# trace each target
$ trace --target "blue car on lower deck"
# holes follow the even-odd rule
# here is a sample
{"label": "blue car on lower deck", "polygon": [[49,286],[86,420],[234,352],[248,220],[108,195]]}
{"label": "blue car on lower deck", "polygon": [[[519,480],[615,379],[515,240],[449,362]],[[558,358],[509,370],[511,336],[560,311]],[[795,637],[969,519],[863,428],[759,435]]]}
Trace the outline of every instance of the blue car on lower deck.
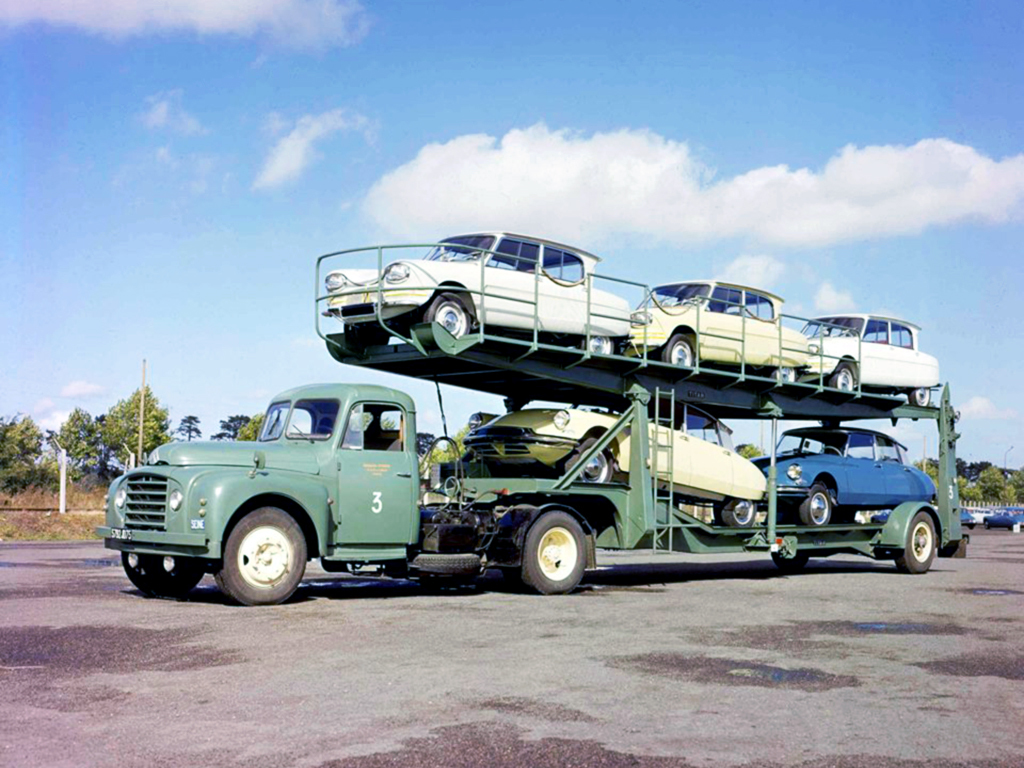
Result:
{"label": "blue car on lower deck", "polygon": [[[883,433],[867,429],[847,427],[811,427],[786,431],[777,445],[777,492],[783,514],[796,508],[800,523],[813,526],[851,521],[855,510],[891,509],[906,501],[930,501],[935,495],[935,487],[928,475],[914,467],[907,460],[905,447]],[[767,476],[770,459],[762,456],[754,461]]]}

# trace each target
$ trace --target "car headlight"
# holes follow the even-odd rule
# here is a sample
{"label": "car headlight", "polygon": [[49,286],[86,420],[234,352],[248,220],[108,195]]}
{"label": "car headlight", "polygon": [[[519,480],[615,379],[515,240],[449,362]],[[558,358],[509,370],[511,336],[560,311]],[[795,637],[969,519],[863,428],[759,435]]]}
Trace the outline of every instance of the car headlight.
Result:
{"label": "car headlight", "polygon": [[410,275],[410,269],[407,264],[397,263],[388,266],[385,270],[384,275],[385,281],[389,283],[399,283],[408,279]]}
{"label": "car headlight", "polygon": [[802,476],[802,467],[798,464],[793,463],[789,466],[786,471],[786,475],[793,481],[799,481]]}
{"label": "car headlight", "polygon": [[571,417],[570,413],[565,410],[560,410],[553,416],[553,422],[556,428],[562,431],[566,429],[569,424]]}
{"label": "car headlight", "polygon": [[169,505],[172,511],[176,511],[180,508],[183,500],[183,495],[180,490],[174,489],[169,496]]}
{"label": "car headlight", "polygon": [[476,412],[469,417],[468,424],[470,431],[474,430],[483,425],[488,423],[494,419],[494,415],[481,412]]}
{"label": "car headlight", "polygon": [[649,325],[653,322],[653,318],[650,312],[644,311],[636,311],[631,314],[630,319],[631,325],[636,326],[644,326]]}
{"label": "car headlight", "polygon": [[325,286],[328,291],[337,291],[344,287],[348,281],[344,275],[340,273],[330,273],[325,280]]}
{"label": "car headlight", "polygon": [[126,502],[127,496],[127,492],[125,486],[122,485],[117,491],[115,495],[115,506],[119,509],[123,508]]}

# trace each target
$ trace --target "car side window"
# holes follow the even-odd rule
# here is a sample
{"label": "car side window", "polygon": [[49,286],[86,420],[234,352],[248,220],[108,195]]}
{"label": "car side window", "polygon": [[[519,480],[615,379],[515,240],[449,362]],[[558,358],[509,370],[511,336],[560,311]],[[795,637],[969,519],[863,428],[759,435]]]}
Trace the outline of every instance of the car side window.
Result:
{"label": "car side window", "polygon": [[538,245],[509,238],[505,238],[498,245],[495,253],[489,258],[487,265],[495,268],[532,273],[535,269],[539,251]]}
{"label": "car side window", "polygon": [[863,337],[863,341],[872,343],[885,344],[889,344],[888,331],[888,323],[884,321],[872,319],[868,321],[865,332]]}
{"label": "car side window", "polygon": [[900,324],[891,323],[891,344],[902,348],[913,349],[912,335],[910,329]]}
{"label": "car side window", "polygon": [[728,314],[739,315],[742,309],[741,302],[742,294],[739,289],[735,289],[717,286],[712,293],[711,300],[708,304],[708,311]]}
{"label": "car side window", "polygon": [[767,297],[748,291],[746,291],[744,299],[744,306],[751,316],[764,320],[774,320],[774,308],[772,303]]}
{"label": "car side window", "polygon": [[889,461],[900,462],[900,457],[895,443],[887,438],[880,436],[876,436],[877,444],[876,442],[877,455],[880,460]]}
{"label": "car side window", "polygon": [[851,458],[868,459],[874,459],[874,436],[869,434],[857,433],[850,433],[847,444],[847,457]]}
{"label": "car side window", "polygon": [[583,278],[583,268],[581,260],[573,254],[548,246],[544,246],[543,269],[548,275],[556,279],[567,282],[580,282]]}
{"label": "car side window", "polygon": [[405,447],[406,417],[402,410],[393,405],[364,403],[354,406],[350,412],[346,429],[341,448],[345,450],[390,451],[403,451]]}

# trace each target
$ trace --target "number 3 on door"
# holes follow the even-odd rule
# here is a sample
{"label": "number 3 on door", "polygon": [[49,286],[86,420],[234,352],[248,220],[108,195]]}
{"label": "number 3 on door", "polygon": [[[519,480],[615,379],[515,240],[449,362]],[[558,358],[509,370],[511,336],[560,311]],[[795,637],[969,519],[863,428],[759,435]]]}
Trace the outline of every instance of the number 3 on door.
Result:
{"label": "number 3 on door", "polygon": [[371,509],[374,514],[379,514],[382,510],[382,492],[376,491],[373,494],[373,499]]}

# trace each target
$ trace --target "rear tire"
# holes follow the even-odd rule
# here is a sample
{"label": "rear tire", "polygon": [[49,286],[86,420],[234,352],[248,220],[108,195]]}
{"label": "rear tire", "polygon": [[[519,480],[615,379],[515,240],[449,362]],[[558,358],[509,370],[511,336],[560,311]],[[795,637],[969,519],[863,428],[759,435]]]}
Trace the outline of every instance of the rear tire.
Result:
{"label": "rear tire", "polygon": [[280,508],[264,507],[247,514],[233,529],[224,548],[222,569],[216,574],[217,584],[226,595],[244,605],[269,605],[283,603],[294,593],[304,574],[307,560],[307,549],[304,535],[297,522]]}
{"label": "rear tire", "polygon": [[857,389],[858,383],[856,368],[854,364],[849,362],[841,362],[837,367],[835,371],[829,379],[829,386],[841,391],[852,392]]}
{"label": "rear tire", "polygon": [[751,502],[743,500],[733,500],[722,506],[719,516],[723,525],[734,528],[748,528],[753,525],[756,517],[756,506]]}
{"label": "rear tire", "polygon": [[169,572],[163,567],[163,556],[142,554],[134,555],[137,563],[133,566],[130,561],[133,555],[122,551],[122,564],[126,574],[133,585],[148,596],[179,599],[185,597],[203,578],[205,570],[198,562],[191,558],[174,557],[174,568]]}
{"label": "rear tire", "polygon": [[834,502],[830,489],[822,483],[815,481],[809,490],[807,498],[800,504],[798,514],[801,523],[806,526],[817,527],[827,525],[831,520],[834,510]]}
{"label": "rear tire", "polygon": [[662,348],[662,361],[675,366],[693,367],[696,363],[697,359],[692,338],[681,333],[675,333]]}
{"label": "rear tire", "polygon": [[443,327],[455,338],[461,338],[471,331],[473,323],[473,318],[462,297],[454,293],[447,292],[437,295],[427,308],[424,315],[424,321],[428,323],[436,322]]}
{"label": "rear tire", "polygon": [[[591,459],[578,477],[581,481],[591,483],[611,483],[615,473],[615,460],[607,447],[601,453]],[[566,460],[564,466],[566,471],[571,470],[584,454],[599,440],[596,436],[586,439],[577,446]]]}
{"label": "rear tire", "polygon": [[552,511],[544,514],[533,523],[526,536],[523,551],[522,578],[524,583],[542,594],[564,594],[573,590],[579,583],[584,573],[586,562],[586,546],[584,533],[578,521],[566,512]]}
{"label": "rear tire", "polygon": [[936,555],[936,533],[933,521],[930,514],[922,510],[915,515],[909,526],[904,551],[899,557],[895,558],[895,563],[898,570],[904,573],[917,575],[925,573],[929,570]]}
{"label": "rear tire", "polygon": [[911,405],[922,407],[926,407],[930,405],[931,399],[931,390],[927,386],[908,391],[908,400]]}

